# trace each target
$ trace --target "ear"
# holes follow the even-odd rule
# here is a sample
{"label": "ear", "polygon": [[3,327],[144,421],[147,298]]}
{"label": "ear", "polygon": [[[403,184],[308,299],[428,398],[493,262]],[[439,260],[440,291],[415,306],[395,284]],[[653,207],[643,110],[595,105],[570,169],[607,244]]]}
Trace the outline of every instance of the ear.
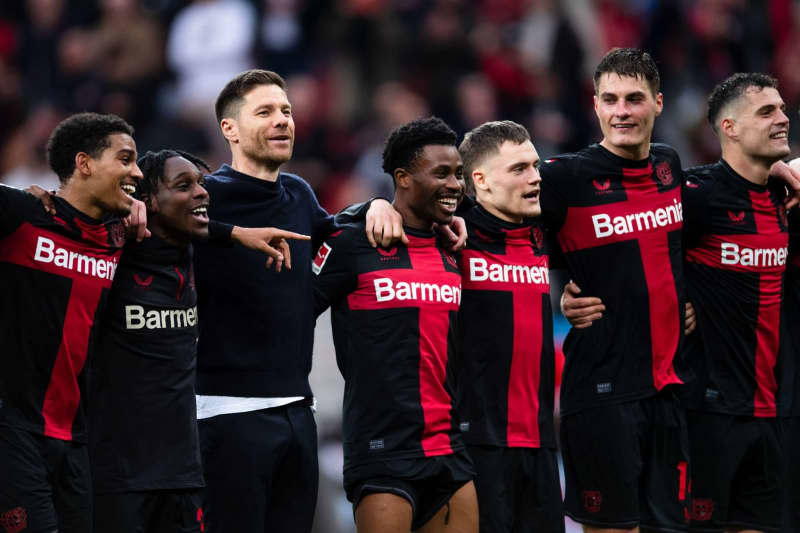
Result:
{"label": "ear", "polygon": [[736,122],[733,118],[725,117],[720,122],[719,130],[725,137],[730,138],[738,138],[738,130]]}
{"label": "ear", "polygon": [[407,189],[410,188],[411,182],[413,178],[409,172],[402,168],[399,168],[394,171],[394,178],[397,188]]}
{"label": "ear", "polygon": [[145,204],[148,212],[157,213],[159,212],[159,209],[156,195],[145,195],[140,198]]}
{"label": "ear", "polygon": [[234,143],[239,141],[238,129],[238,125],[235,119],[229,117],[221,119],[220,126],[223,135],[228,142]]}
{"label": "ear", "polygon": [[87,153],[83,152],[78,152],[75,156],[75,170],[80,174],[87,177],[91,175],[92,171],[92,159]]}
{"label": "ear", "polygon": [[471,176],[475,189],[478,190],[486,191],[489,189],[489,185],[487,181],[486,176],[482,171],[478,170],[474,170]]}
{"label": "ear", "polygon": [[598,108],[599,102],[597,94],[594,94],[593,97],[593,107],[596,114],[598,110]]}
{"label": "ear", "polygon": [[656,94],[655,101],[657,108],[655,116],[659,116],[662,112],[663,108],[663,94],[660,92]]}

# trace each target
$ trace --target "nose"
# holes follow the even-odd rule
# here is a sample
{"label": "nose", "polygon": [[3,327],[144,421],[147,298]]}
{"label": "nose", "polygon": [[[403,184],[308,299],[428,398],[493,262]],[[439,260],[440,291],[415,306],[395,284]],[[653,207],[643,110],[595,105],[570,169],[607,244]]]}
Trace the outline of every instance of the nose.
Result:
{"label": "nose", "polygon": [[780,109],[778,111],[777,122],[780,124],[784,124],[789,122],[789,119],[784,110]]}
{"label": "nose", "polygon": [[454,172],[449,174],[445,185],[448,190],[453,192],[462,190],[464,186],[463,178],[459,179]]}
{"label": "nose", "polygon": [[137,163],[134,162],[132,171],[131,172],[131,177],[132,177],[137,181],[143,180],[143,176],[142,172]]}
{"label": "nose", "polygon": [[206,189],[199,183],[198,182],[194,188],[193,195],[193,196],[198,199],[206,199],[210,196],[209,195]]}
{"label": "nose", "polygon": [[628,104],[625,98],[621,98],[617,100],[614,106],[614,114],[618,116],[629,116]]}
{"label": "nose", "polygon": [[534,166],[529,174],[528,183],[534,185],[538,184],[542,181],[540,173],[538,168]]}

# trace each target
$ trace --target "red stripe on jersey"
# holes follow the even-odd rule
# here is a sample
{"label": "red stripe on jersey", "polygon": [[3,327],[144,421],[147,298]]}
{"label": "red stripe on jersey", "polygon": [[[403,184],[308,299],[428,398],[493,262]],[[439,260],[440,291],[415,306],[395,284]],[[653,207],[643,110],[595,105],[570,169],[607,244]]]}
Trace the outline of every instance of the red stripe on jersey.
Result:
{"label": "red stripe on jersey", "polygon": [[72,440],[72,426],[81,398],[77,377],[83,369],[87,356],[90,331],[94,322],[94,316],[101,296],[102,286],[77,279],[73,284],[65,316],[62,338],[45,395],[42,410],[44,421],[44,435],[64,440]]}
{"label": "red stripe on jersey", "polygon": [[[772,417],[776,415],[775,395],[777,388],[774,371],[777,359],[780,337],[780,317],[782,278],[783,268],[760,273],[758,322],[756,327],[757,337],[755,360],[755,367],[757,386],[754,398],[754,416]],[[750,190],[750,195],[755,217],[756,230],[759,236],[763,236],[768,248],[775,240],[776,236],[780,236],[784,246],[788,246],[788,233],[782,232],[778,222],[777,208],[772,202],[768,192],[759,192]]]}
{"label": "red stripe on jersey", "polygon": [[[549,294],[548,256],[535,256],[531,247],[529,230],[525,228],[525,239],[516,239],[508,232],[505,255],[497,255],[475,250],[462,251],[462,276],[465,290],[508,291],[512,293],[513,309],[513,347],[508,386],[506,439],[509,447],[539,447],[540,441],[538,420],[540,407],[538,394],[540,381],[541,359],[543,340],[542,317],[542,294]],[[505,268],[506,266],[525,266],[528,270]]]}
{"label": "red stripe on jersey", "polygon": [[448,355],[448,334],[450,327],[450,312],[458,310],[460,301],[461,275],[445,270],[441,253],[435,246],[433,239],[425,239],[409,236],[408,251],[412,269],[390,269],[365,273],[358,276],[357,289],[348,296],[348,305],[351,310],[406,308],[419,308],[419,375],[420,399],[425,425],[421,441],[422,447],[426,456],[453,454],[450,442],[452,399],[444,386],[446,379]]}
{"label": "red stripe on jersey", "polygon": [[[654,386],[658,391],[669,384],[682,383],[675,372],[673,362],[678,346],[682,327],[678,305],[678,298],[669,254],[668,231],[682,227],[682,211],[680,207],[680,188],[675,188],[665,193],[659,193],[656,185],[651,178],[652,168],[649,164],[646,169],[623,169],[624,176],[623,185],[626,191],[628,202],[636,206],[649,206],[652,212],[659,211],[654,216],[661,228],[657,231],[650,230],[641,234],[638,239],[644,273],[648,291],[650,328]],[[674,216],[669,213],[663,214],[665,201],[669,205],[679,206],[674,210]],[[662,225],[660,222],[673,219],[672,223]]]}

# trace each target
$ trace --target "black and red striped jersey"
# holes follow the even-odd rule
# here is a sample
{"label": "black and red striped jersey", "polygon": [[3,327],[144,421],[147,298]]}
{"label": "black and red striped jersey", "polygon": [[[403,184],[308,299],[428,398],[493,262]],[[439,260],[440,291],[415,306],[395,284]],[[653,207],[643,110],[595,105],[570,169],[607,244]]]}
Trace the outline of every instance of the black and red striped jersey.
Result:
{"label": "black and red striped jersey", "polygon": [[800,261],[800,208],[794,208],[788,212],[789,230],[789,252],[784,282],[784,298],[781,319],[781,346],[778,365],[780,378],[779,385],[779,416],[800,416],[800,326]]}
{"label": "black and red striped jersey", "polygon": [[88,416],[90,425],[89,448],[95,493],[198,488],[204,485],[200,456],[195,397],[196,349],[199,331],[196,293],[192,262],[192,246],[173,246],[155,235],[139,243],[129,243],[124,249],[97,336],[97,354],[89,368]]}
{"label": "black and red striped jersey", "polygon": [[365,223],[347,225],[324,242],[313,261],[315,308],[317,316],[329,306],[332,310],[332,328],[338,366],[345,380],[343,423],[345,469],[367,462],[453,454],[464,446],[454,411],[451,359],[457,340],[457,315],[461,298],[461,278],[455,258],[437,246],[434,234],[406,228],[409,244],[394,245],[389,248],[373,248],[366,239]]}
{"label": "black and red striped jersey", "polygon": [[511,447],[556,447],[553,422],[555,367],[552,314],[549,290],[549,263],[541,228],[526,223],[514,224],[500,220],[477,204],[458,213],[466,220],[468,232],[467,247],[460,254],[463,293],[459,317],[459,348],[456,367],[456,394],[460,426],[467,444]]}
{"label": "black and red striped jersey", "polygon": [[639,161],[624,159],[595,144],[577,152],[550,159],[542,165],[542,220],[555,237],[571,278],[582,290],[581,296],[601,297],[606,307],[603,318],[584,329],[571,329],[564,344],[565,364],[561,389],[561,412],[565,414],[601,404],[627,401],[651,396],[668,385],[682,383],[685,376],[677,358],[683,338],[685,291],[683,275],[681,234],[682,224],[681,184],[682,172],[678,155],[670,146],[652,143],[649,158]]}
{"label": "black and red striped jersey", "polygon": [[777,378],[775,370],[779,351],[782,286],[788,252],[788,232],[786,214],[783,204],[785,192],[782,184],[757,185],[741,177],[723,160],[717,163],[687,170],[687,180],[683,192],[685,220],[686,279],[689,295],[697,314],[697,332],[687,338],[686,355],[697,379],[684,392],[687,407],[700,410],[761,417],[776,417]]}
{"label": "black and red striped jersey", "polygon": [[11,426],[62,440],[86,441],[86,429],[84,400],[86,377],[84,370],[96,336],[96,318],[103,310],[124,243],[124,231],[119,219],[95,220],[85,215],[60,198],[54,198],[56,215],[46,214],[39,200],[19,190],[0,186],[0,295],[0,407],[0,425]]}

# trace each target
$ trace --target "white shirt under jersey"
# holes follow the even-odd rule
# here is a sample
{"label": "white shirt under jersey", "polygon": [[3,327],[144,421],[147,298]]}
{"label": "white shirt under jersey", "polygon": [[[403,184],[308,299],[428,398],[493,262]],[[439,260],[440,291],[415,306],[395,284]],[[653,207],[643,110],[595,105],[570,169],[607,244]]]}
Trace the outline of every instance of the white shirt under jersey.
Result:
{"label": "white shirt under jersey", "polygon": [[304,397],[290,397],[268,398],[245,397],[196,395],[196,399],[198,420],[225,414],[233,414],[283,406],[304,399]]}

